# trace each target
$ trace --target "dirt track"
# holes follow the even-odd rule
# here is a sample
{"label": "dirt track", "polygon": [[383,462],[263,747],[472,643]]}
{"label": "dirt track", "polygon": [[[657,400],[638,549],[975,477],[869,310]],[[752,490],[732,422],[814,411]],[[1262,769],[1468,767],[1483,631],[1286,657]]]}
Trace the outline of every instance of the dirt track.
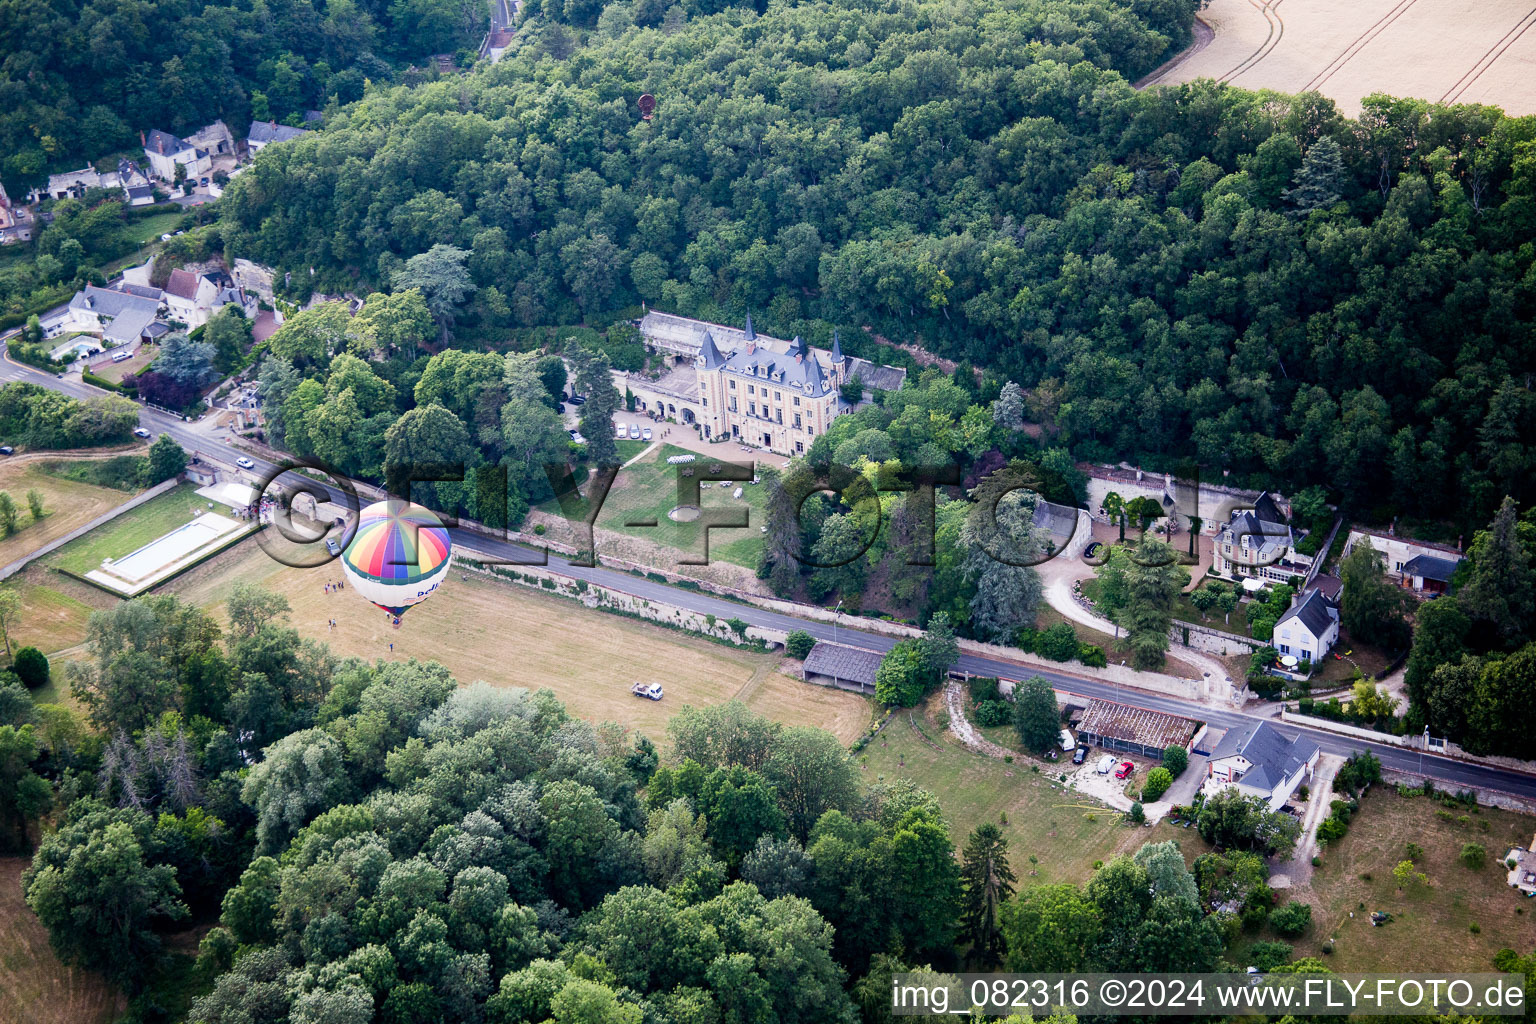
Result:
{"label": "dirt track", "polygon": [[1325,0],[1214,0],[1200,15],[1214,33],[1207,42],[1198,36],[1193,46],[1137,84],[1178,84],[1200,78],[1211,78],[1248,88],[1294,92],[1317,91],[1334,99],[1345,113],[1357,115],[1363,98],[1377,91],[1441,102],[1484,103],[1500,106],[1514,116],[1536,112],[1536,0],[1358,0],[1346,6]]}

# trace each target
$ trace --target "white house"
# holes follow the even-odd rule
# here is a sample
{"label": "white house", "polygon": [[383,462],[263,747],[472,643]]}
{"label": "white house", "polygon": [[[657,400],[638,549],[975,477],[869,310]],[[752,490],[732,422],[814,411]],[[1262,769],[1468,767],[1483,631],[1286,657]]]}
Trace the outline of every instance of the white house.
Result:
{"label": "white house", "polygon": [[254,296],[247,296],[225,272],[214,269],[200,274],[182,269],[171,271],[164,293],[165,302],[171,318],[184,322],[190,330],[207,323],[216,311],[229,304],[237,305],[246,317],[253,318],[259,307]]}
{"label": "white house", "polygon": [[124,284],[122,290],[101,288],[91,285],[76,293],[69,303],[66,317],[57,325],[50,327],[50,333],[58,333],[65,329],[100,333],[106,345],[128,344],[139,341],[160,314],[159,290]]}
{"label": "white house", "polygon": [[1403,587],[1419,593],[1437,593],[1445,591],[1452,575],[1463,558],[1459,548],[1399,536],[1394,533],[1355,529],[1350,532],[1344,550],[1345,558],[1361,543],[1367,543],[1382,553],[1387,572]]}
{"label": "white house", "polygon": [[1295,656],[1299,661],[1314,662],[1322,660],[1336,643],[1339,633],[1339,611],[1320,589],[1311,589],[1297,596],[1275,625],[1271,643],[1282,656]]}
{"label": "white house", "polygon": [[277,142],[289,141],[305,135],[307,130],[279,124],[274,121],[253,121],[250,126],[247,138],[247,147],[252,157],[267,145]]}
{"label": "white house", "polygon": [[194,181],[200,176],[209,173],[212,167],[212,154],[208,150],[163,131],[152,129],[144,139],[144,151],[149,164],[150,175],[168,183],[176,181],[176,170],[178,165],[185,167],[185,177]]}
{"label": "white house", "polygon": [[1303,737],[1289,738],[1265,721],[1230,728],[1211,753],[1204,790],[1209,794],[1226,787],[1235,787],[1242,795],[1262,798],[1272,810],[1279,810],[1303,781],[1310,779],[1320,757],[1320,747]]}

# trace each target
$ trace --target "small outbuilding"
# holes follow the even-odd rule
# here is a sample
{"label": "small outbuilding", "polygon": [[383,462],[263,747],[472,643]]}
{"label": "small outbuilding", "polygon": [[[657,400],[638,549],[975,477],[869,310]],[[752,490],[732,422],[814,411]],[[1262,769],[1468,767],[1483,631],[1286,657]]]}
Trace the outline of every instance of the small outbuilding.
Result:
{"label": "small outbuilding", "polygon": [[1078,742],[1098,745],[1107,749],[1122,751],[1160,761],[1166,748],[1175,745],[1191,749],[1204,732],[1205,724],[1194,719],[1103,699],[1092,699],[1078,722]]}
{"label": "small outbuilding", "polygon": [[815,644],[803,663],[802,678],[807,682],[865,693],[874,693],[876,674],[884,656],[877,652],[822,641]]}

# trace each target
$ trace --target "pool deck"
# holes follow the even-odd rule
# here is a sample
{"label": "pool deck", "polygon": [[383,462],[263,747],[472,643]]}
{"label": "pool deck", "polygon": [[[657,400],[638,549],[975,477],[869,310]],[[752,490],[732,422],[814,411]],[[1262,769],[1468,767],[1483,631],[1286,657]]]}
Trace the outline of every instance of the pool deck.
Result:
{"label": "pool deck", "polygon": [[[237,520],[213,513],[204,514],[140,548],[123,556],[119,562],[104,563],[102,568],[86,573],[84,578],[95,585],[124,597],[134,597],[169,579],[258,529],[261,523],[253,520]],[[194,525],[216,528],[205,540],[176,554],[157,568],[132,578],[117,575],[112,571],[117,565],[162,543],[168,538]]]}

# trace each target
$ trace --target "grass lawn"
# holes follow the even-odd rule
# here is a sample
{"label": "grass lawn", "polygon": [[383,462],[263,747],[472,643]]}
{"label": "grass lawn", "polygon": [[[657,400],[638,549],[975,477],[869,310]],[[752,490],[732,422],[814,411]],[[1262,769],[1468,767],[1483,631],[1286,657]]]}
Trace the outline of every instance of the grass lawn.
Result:
{"label": "grass lawn", "polygon": [[[1002,829],[1009,843],[1010,862],[1021,887],[1048,882],[1083,882],[1093,873],[1095,861],[1107,861],[1119,852],[1131,852],[1155,837],[1152,830],[1132,828],[1122,822],[1122,816],[1085,796],[1064,790],[1047,766],[1032,772],[1033,761],[1021,756],[1011,764],[968,751],[930,715],[943,706],[937,696],[924,708],[899,711],[860,756],[866,783],[905,778],[937,795],[958,849],[977,824],[1007,820]],[[1031,854],[1039,859],[1035,866],[1029,862]]]}
{"label": "grass lawn", "polygon": [[22,899],[21,875],[30,863],[30,857],[0,858],[0,958],[0,1007],[9,1006],[11,1010],[0,1010],[3,1020],[33,1024],[101,1024],[119,1017],[126,1008],[126,1001],[96,973],[60,964],[49,944],[46,930]]}
{"label": "grass lawn", "polygon": [[[129,495],[114,489],[67,480],[45,472],[35,460],[0,462],[0,489],[9,493],[18,505],[18,531],[11,536],[0,540],[0,566],[37,550],[128,499]],[[38,522],[33,522],[26,500],[26,493],[34,488],[44,495],[44,518]]]}
{"label": "grass lawn", "polygon": [[641,440],[617,440],[616,445],[617,451],[621,464],[628,461],[638,455],[652,443]]}
{"label": "grass lawn", "polygon": [[120,383],[126,375],[141,373],[150,365],[159,353],[158,346],[141,346],[132,358],[121,362],[109,362],[104,364],[93,373],[114,383]]}
{"label": "grass lawn", "polygon": [[[82,643],[86,637],[87,619],[97,607],[80,598],[90,595],[68,593],[82,584],[39,567],[35,567],[7,581],[5,587],[18,593],[21,603],[18,619],[8,630],[12,647],[32,646],[49,655]],[[103,594],[102,606],[116,600]]]}
{"label": "grass lawn", "polygon": [[81,574],[97,569],[105,558],[120,558],[192,519],[192,509],[206,507],[206,501],[196,496],[196,484],[182,484],[123,515],[47,556],[46,563]]}
{"label": "grass lawn", "polygon": [[[323,584],[341,577],[335,566],[305,570],[286,567],[269,558],[254,539],[244,540],[162,587],[223,617],[223,603],[235,581],[247,580],[284,595],[292,607],[291,623],[301,634],[327,644],[339,655],[355,655],[365,659],[410,658],[441,661],[460,682],[552,689],[574,714],[593,721],[611,720],[639,729],[664,746],[666,721],[684,704],[709,705],[737,697],[776,720],[826,727],[850,743],[869,722],[865,699],[800,683],[777,674],[781,655],[734,649],[683,633],[596,610],[519,585],[470,574],[451,573],[438,595],[409,611],[399,629],[392,628],[386,615],[350,591],[325,594]],[[638,681],[663,683],[667,696],[655,703],[631,695],[630,686]],[[326,626],[330,618],[338,620],[334,632]]]}
{"label": "grass lawn", "polygon": [[[596,520],[597,527],[699,555],[703,553],[703,529],[699,523],[678,523],[667,516],[679,503],[679,470],[692,467],[701,472],[710,462],[702,456],[685,466],[669,465],[666,458],[691,452],[665,443],[647,458],[621,470]],[[700,501],[704,509],[746,510],[748,526],[737,528],[716,528],[709,531],[709,558],[747,567],[755,567],[763,544],[760,527],[766,523],[766,494],[763,486],[731,481],[726,488],[713,481],[701,484]],[[562,515],[557,503],[552,500],[538,507],[551,514]],[[634,452],[625,453],[624,444],[644,446],[644,442],[620,442],[620,457],[633,458]],[[731,497],[738,486],[744,491],[741,499]],[[627,525],[654,521],[654,526]]]}
{"label": "grass lawn", "polygon": [[123,236],[138,246],[143,246],[153,241],[158,241],[161,234],[173,232],[185,217],[185,211],[178,210],[155,214],[128,223],[123,230]]}
{"label": "grass lawn", "polygon": [[[1536,905],[1506,885],[1502,856],[1511,845],[1528,846],[1536,819],[1496,808],[1450,809],[1424,798],[1404,798],[1388,786],[1373,786],[1345,837],[1325,851],[1308,887],[1296,894],[1313,905],[1313,927],[1296,944],[1297,956],[1318,955],[1323,940],[1335,938],[1335,953],[1326,959],[1337,972],[1413,970],[1490,971],[1494,953],[1505,946],[1524,952],[1536,946]],[[1424,849],[1415,869],[1429,876],[1429,887],[1399,892],[1391,872],[1406,856],[1406,843],[1412,841]],[[1479,843],[1487,850],[1486,865],[1475,872],[1460,863],[1459,853],[1465,843]],[[1373,928],[1368,915],[1377,909],[1393,914],[1392,922]],[[1449,821],[1436,813],[1449,809]]]}

